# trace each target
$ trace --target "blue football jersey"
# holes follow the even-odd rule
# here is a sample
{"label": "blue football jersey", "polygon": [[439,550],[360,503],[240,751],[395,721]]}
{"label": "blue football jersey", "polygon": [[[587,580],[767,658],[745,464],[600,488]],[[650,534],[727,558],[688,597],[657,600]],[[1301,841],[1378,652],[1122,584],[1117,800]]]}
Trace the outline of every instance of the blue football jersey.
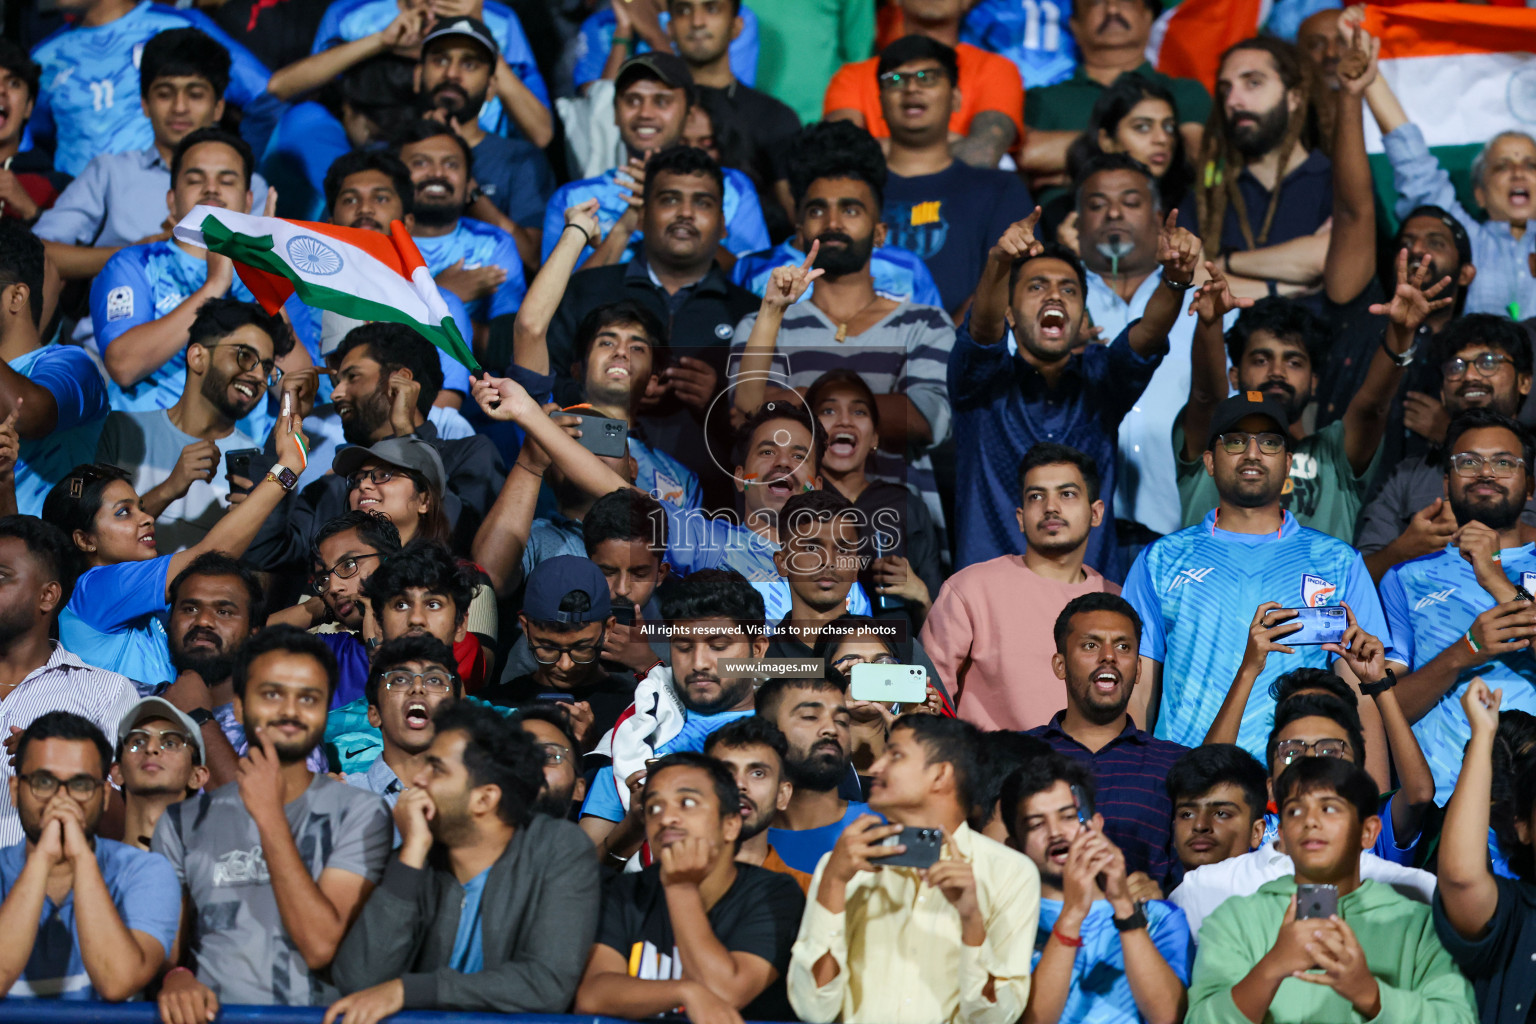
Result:
{"label": "blue football jersey", "polygon": [[54,139],[56,170],[78,176],[90,160],[100,154],[143,150],[153,145],[153,131],[141,107],[139,65],[145,43],[160,31],[191,26],[209,34],[229,51],[232,63],[226,100],[245,110],[266,93],[270,72],[261,62],[208,18],[196,10],[182,10],[145,0],[122,17],[99,27],[67,26],[47,38],[31,52],[41,69],[39,95],[29,129],[34,139]]}
{"label": "blue football jersey", "polygon": [[[582,24],[572,45],[574,51],[573,84],[577,89],[600,78],[607,61],[616,29],[616,20],[611,7],[605,7],[588,17]],[[759,33],[757,17],[750,8],[741,5],[742,32],[729,44],[728,59],[732,74],[742,85],[754,86],[759,48]],[[647,52],[652,48],[645,41],[637,38],[632,52],[636,54]],[[659,24],[665,32],[671,17],[664,9],[659,16]]]}
{"label": "blue football jersey", "polygon": [[[1384,641],[1389,661],[1406,662],[1396,651],[1372,580],[1359,553],[1348,544],[1310,528],[1304,528],[1286,511],[1279,533],[1244,534],[1218,529],[1216,509],[1200,524],[1165,537],[1143,550],[1129,572],[1122,592],[1143,620],[1140,654],[1162,664],[1162,695],[1154,735],[1192,747],[1201,745],[1240,666],[1247,641],[1247,626],[1259,604],[1272,600],[1287,608],[1333,606],[1348,602],[1362,628]],[[1263,763],[1275,705],[1268,688],[1278,676],[1300,667],[1328,668],[1334,656],[1314,646],[1303,646],[1291,655],[1272,653],[1251,692],[1241,723],[1238,742]]]}
{"label": "blue football jersey", "polygon": [[[617,183],[618,170],[610,170],[597,177],[569,183],[557,190],[547,205],[542,238],[542,259],[547,260],[559,239],[565,223],[564,214],[567,209],[594,197],[599,201],[598,217],[603,233],[608,232],[628,208],[626,198],[630,193]],[[725,248],[737,256],[768,248],[770,242],[757,193],[749,178],[734,168],[723,168],[724,184],[723,211],[727,232],[723,243]],[[640,235],[637,231],[624,257],[626,261],[632,257]],[[588,253],[584,250],[581,259],[585,260]]]}
{"label": "blue football jersey", "polygon": [[[891,300],[943,308],[940,295],[928,266],[916,254],[896,246],[888,244],[872,250],[870,267],[876,293]],[[738,259],[731,272],[733,282],[759,296],[763,295],[772,270],[780,266],[803,263],[807,255],[794,246],[792,238],[771,249],[747,254]],[[806,291],[805,298],[809,299],[814,290],[814,283]]]}
{"label": "blue football jersey", "polygon": [[971,10],[962,25],[960,40],[1005,57],[1015,63],[1027,89],[1050,85],[1070,77],[1078,63],[1077,47],[1067,25],[1072,13],[1072,0],[981,0]]}
{"label": "blue football jersey", "polygon": [[[318,53],[342,43],[354,41],[381,31],[389,25],[400,12],[399,0],[336,0],[327,9],[315,34],[312,53]],[[510,8],[494,0],[485,0],[481,18],[500,48],[504,59],[522,82],[546,107],[550,107],[550,98],[519,19]],[[477,120],[485,130],[508,135],[510,123],[498,97],[489,94]]]}
{"label": "blue football jersey", "polygon": [[461,217],[453,231],[438,237],[412,236],[430,272],[435,276],[462,260],[466,270],[491,265],[502,267],[507,276],[494,293],[464,304],[473,323],[486,323],[498,316],[516,313],[526,292],[521,260],[512,236],[497,227],[468,217]]}
{"label": "blue football jersey", "polygon": [[[172,241],[164,240],[120,249],[107,262],[91,285],[90,304],[96,346],[103,355],[114,341],[130,329],[169,314],[207,281],[207,263],[188,254]],[[186,373],[184,348],[139,382],[125,388],[109,378],[106,385],[110,408],[120,411],[143,411],[172,407],[181,397]],[[294,295],[284,304],[298,340],[310,351],[312,359],[318,363],[318,317]],[[228,295],[232,298],[253,303],[254,297],[237,275]],[[265,409],[260,406],[251,414],[264,423]],[[265,436],[257,425],[255,436]]]}
{"label": "blue football jersey", "polygon": [[[1472,567],[1455,548],[1450,548],[1397,565],[1384,575],[1380,589],[1382,603],[1397,647],[1410,670],[1419,669],[1451,645],[1460,642],[1476,617],[1497,604],[1477,581]],[[1481,675],[1491,689],[1503,688],[1502,707],[1536,714],[1536,663],[1529,649],[1498,657],[1462,672],[1434,706],[1413,724],[1413,730],[1435,778],[1437,803],[1444,804],[1455,785],[1470,731],[1460,700],[1473,676]],[[1501,551],[1501,565],[1508,579],[1529,589],[1536,586],[1536,554],[1531,544]]]}

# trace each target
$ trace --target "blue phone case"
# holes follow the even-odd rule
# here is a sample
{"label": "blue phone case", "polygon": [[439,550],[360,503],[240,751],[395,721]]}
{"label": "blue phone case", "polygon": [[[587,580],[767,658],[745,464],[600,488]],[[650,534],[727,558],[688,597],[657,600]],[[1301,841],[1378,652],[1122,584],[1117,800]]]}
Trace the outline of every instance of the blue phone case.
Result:
{"label": "blue phone case", "polygon": [[[1300,621],[1303,627],[1294,633],[1278,638],[1278,642],[1287,646],[1313,646],[1341,642],[1348,627],[1348,618],[1345,608],[1337,606],[1327,606],[1315,608],[1306,607],[1286,610],[1296,613],[1294,618],[1285,620],[1286,623]],[[1285,624],[1272,621],[1272,625]]]}

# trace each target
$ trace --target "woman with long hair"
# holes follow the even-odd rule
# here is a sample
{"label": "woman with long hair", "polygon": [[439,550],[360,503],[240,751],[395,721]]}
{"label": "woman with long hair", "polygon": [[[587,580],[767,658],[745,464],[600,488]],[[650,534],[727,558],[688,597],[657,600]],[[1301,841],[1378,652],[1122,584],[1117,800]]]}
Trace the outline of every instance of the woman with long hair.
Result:
{"label": "woman with long hair", "polygon": [[308,447],[297,416],[283,415],[274,433],[278,465],[208,531],[198,544],[172,554],[161,555],[156,544],[155,518],[143,509],[126,471],[110,465],[84,464],[75,467],[50,490],[43,504],[42,518],[62,528],[71,537],[86,565],[59,620],[60,641],[84,661],[120,672],[147,690],[175,680],[166,631],[170,582],[200,554],[216,551],[238,558],[249,547],[263,521],[274,512],[306,465]]}

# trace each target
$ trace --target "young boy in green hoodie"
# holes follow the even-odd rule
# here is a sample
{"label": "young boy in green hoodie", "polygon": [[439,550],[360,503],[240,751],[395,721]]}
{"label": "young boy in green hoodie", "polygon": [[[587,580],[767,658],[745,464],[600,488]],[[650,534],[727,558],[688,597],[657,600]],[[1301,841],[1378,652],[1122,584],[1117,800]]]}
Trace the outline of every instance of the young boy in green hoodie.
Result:
{"label": "young boy in green hoodie", "polygon": [[[1266,882],[1254,895],[1228,899],[1205,921],[1189,992],[1188,1024],[1354,1024],[1371,1021],[1394,1024],[1476,1024],[1471,988],[1435,934],[1430,908],[1360,875],[1360,854],[1373,845],[1381,826],[1376,785],[1364,770],[1340,758],[1310,757],[1297,759],[1274,784],[1282,840],[1295,865],[1295,876]],[[1298,918],[1298,888],[1302,883],[1335,887],[1338,911],[1327,918]]]}

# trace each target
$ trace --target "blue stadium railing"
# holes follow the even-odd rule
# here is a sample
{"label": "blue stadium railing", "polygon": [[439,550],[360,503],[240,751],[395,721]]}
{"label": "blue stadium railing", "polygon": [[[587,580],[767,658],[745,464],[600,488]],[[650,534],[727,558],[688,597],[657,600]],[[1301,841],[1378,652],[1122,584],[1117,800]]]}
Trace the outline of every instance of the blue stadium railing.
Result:
{"label": "blue stadium railing", "polygon": [[[0,1000],[0,1020],[8,1024],[159,1024],[157,1006],[153,1002],[110,1003],[48,999],[44,1000]],[[386,1019],[393,1024],[631,1024],[613,1018],[543,1014],[454,1013],[435,1011],[408,1011]],[[214,1024],[320,1024],[325,1011],[323,1007],[247,1006],[234,1005],[221,1008]]]}

